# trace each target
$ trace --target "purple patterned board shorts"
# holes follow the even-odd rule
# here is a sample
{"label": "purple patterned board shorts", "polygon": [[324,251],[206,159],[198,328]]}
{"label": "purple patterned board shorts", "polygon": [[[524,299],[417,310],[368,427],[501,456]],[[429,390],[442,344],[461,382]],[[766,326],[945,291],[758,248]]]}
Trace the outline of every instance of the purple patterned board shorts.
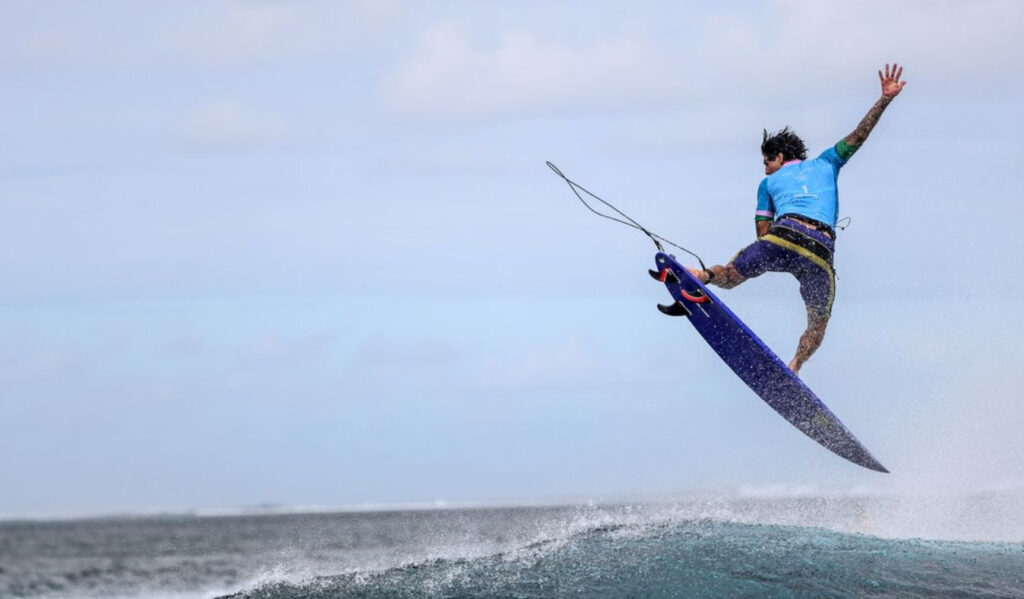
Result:
{"label": "purple patterned board shorts", "polygon": [[732,263],[738,274],[751,279],[767,272],[788,272],[794,275],[799,282],[801,295],[808,309],[827,320],[830,315],[835,292],[835,277],[832,261],[834,246],[833,239],[821,231],[813,229],[796,220],[783,217],[774,223],[766,234],[737,254]]}

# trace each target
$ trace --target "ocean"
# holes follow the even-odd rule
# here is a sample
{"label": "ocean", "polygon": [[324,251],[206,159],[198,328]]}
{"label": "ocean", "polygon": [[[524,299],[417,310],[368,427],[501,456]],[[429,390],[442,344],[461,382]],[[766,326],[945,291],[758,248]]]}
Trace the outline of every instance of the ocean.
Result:
{"label": "ocean", "polygon": [[[65,598],[153,598],[182,599],[223,597],[262,599],[335,598],[480,598],[909,597],[1024,597],[1024,532],[1012,518],[988,529],[967,521],[936,527],[936,538],[916,537],[904,524],[924,509],[898,500],[873,497],[736,497],[728,499],[694,499],[656,502],[517,507],[469,507],[434,509],[383,509],[308,512],[165,515],[0,522],[0,597]],[[1001,538],[997,540],[964,540],[972,536]]]}

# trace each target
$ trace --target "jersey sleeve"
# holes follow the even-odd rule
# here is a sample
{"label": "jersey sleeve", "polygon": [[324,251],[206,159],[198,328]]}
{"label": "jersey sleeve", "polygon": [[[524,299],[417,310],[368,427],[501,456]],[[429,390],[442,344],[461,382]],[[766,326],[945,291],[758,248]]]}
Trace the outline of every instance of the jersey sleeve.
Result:
{"label": "jersey sleeve", "polygon": [[759,186],[757,194],[757,206],[755,214],[755,221],[770,221],[774,220],[775,214],[775,207],[767,186],[767,178],[764,178]]}
{"label": "jersey sleeve", "polygon": [[818,158],[834,165],[837,170],[846,164],[849,160],[860,147],[847,144],[845,140],[841,140],[821,153]]}

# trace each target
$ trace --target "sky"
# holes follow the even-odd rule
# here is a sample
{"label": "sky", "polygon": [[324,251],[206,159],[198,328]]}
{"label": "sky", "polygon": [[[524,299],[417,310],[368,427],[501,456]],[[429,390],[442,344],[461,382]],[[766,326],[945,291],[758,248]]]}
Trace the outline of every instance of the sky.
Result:
{"label": "sky", "polygon": [[[667,495],[714,488],[809,489],[825,492],[916,493],[1024,489],[1024,412],[1019,405],[1023,242],[1017,228],[1024,119],[1024,5],[1014,0],[963,2],[631,2],[317,1],[39,2],[3,0],[0,48],[0,516],[55,516],[272,504],[317,506]],[[837,297],[827,339],[802,372],[804,379],[892,473],[884,476],[844,462],[800,434],[743,386],[684,321],[667,319],[654,309],[668,295],[647,277],[655,249],[643,235],[591,215],[545,165],[546,160],[660,234],[720,264],[752,240],[762,130],[793,126],[815,155],[851,131],[879,95],[877,71],[895,60],[905,67],[906,87],[840,177],[840,214],[852,220],[836,241]],[[805,323],[794,279],[768,275],[718,295],[788,362]]]}

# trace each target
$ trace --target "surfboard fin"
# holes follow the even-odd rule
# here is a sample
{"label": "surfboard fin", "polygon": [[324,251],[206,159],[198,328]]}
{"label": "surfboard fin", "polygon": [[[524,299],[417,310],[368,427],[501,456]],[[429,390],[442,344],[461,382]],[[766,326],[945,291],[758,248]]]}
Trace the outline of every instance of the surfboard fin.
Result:
{"label": "surfboard fin", "polygon": [[659,304],[657,306],[658,310],[667,315],[672,316],[691,316],[691,312],[682,302],[677,300],[676,302],[668,306]]}
{"label": "surfboard fin", "polygon": [[656,280],[663,283],[680,283],[679,279],[671,269],[666,268],[660,271],[649,270],[649,275]]}

